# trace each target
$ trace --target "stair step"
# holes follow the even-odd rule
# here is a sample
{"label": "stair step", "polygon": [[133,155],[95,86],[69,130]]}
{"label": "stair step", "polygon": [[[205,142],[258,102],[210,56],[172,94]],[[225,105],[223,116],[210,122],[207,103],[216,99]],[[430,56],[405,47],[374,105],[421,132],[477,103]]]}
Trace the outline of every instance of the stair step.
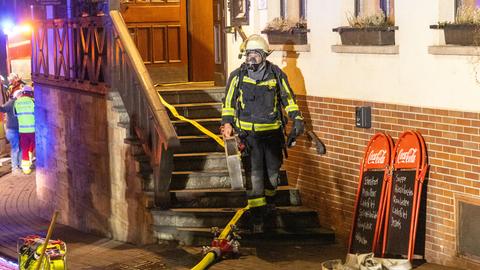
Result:
{"label": "stair step", "polygon": [[175,149],[175,154],[182,153],[192,153],[215,152],[224,152],[224,148],[218,144],[215,140],[206,135],[193,135],[189,136],[178,136],[181,144],[180,148]]}
{"label": "stair step", "polygon": [[[198,103],[182,104],[178,104],[174,105],[179,114],[187,118],[191,119],[214,118],[218,118],[221,116],[222,104],[221,102],[214,102],[212,103]],[[174,118],[172,114],[169,111],[170,118]]]}
{"label": "stair step", "polygon": [[130,128],[130,122],[118,122],[117,125],[119,127],[127,129]]}
{"label": "stair step", "polygon": [[[257,246],[259,241],[273,243],[281,245],[303,244],[333,244],[335,240],[335,236],[333,231],[325,228],[320,227],[318,228],[311,228],[287,229],[279,228],[266,230],[264,234],[253,234],[248,231],[240,231],[240,235],[242,238],[239,243],[243,246]],[[193,246],[202,246],[211,245],[211,241],[213,240],[213,236],[211,232],[211,228],[206,227],[202,228],[180,228],[176,229],[173,227],[153,226],[153,229],[158,239],[171,240],[179,240],[181,244]]]}
{"label": "stair step", "polygon": [[[184,190],[171,190],[172,202],[172,207],[177,208],[230,208],[243,207],[247,204],[246,193],[245,191],[234,191],[230,189],[222,188],[224,189],[206,189]],[[275,204],[278,206],[296,206],[301,205],[300,196],[298,189],[288,186],[281,186],[277,188],[277,193],[275,197]]]}
{"label": "stair step", "polygon": [[[193,135],[202,135],[203,133],[197,128],[190,123],[183,121],[175,120],[177,121],[171,121],[174,126],[178,136]],[[197,122],[208,130],[214,133],[218,133],[220,129],[221,123],[221,118],[208,118],[206,119],[195,119]]]}
{"label": "stair step", "polygon": [[134,137],[128,137],[130,138],[125,138],[124,141],[125,144],[136,145],[141,145],[141,141],[138,138]]}
{"label": "stair step", "polygon": [[209,102],[220,102],[225,95],[225,87],[210,87],[212,88],[198,89],[178,89],[171,90],[161,89],[159,92],[162,97],[170,104],[190,103]]}
{"label": "stair step", "polygon": [[[174,171],[172,175],[172,179],[170,188],[175,190],[186,189],[192,190],[193,189],[218,188],[231,188],[230,182],[231,182],[229,174],[227,168],[221,168],[213,171],[213,169],[201,171]],[[288,185],[287,175],[285,170],[280,171],[280,181],[279,185],[282,186]],[[246,179],[244,176],[244,184],[246,183]]]}
{"label": "stair step", "polygon": [[[222,227],[229,222],[234,215],[237,209],[231,208],[178,208],[165,211],[157,210],[152,211],[154,221],[153,225],[162,226],[187,227]],[[297,228],[318,227],[319,225],[317,213],[310,209],[299,206],[289,206],[285,207],[278,207],[276,211],[266,216],[265,223],[265,228]],[[248,216],[246,213],[239,222],[238,227],[247,229],[248,224]]]}
{"label": "stair step", "polygon": [[178,190],[181,189],[193,189],[216,188],[230,188],[230,178],[228,172],[222,170],[218,171],[212,170],[206,171],[176,171],[172,173],[172,179],[170,187],[172,189]]}
{"label": "stair step", "polygon": [[134,158],[136,161],[143,162],[150,162],[150,157],[148,155],[144,154],[138,154],[140,155],[135,155]]}
{"label": "stair step", "polygon": [[190,170],[194,171],[216,169],[221,169],[226,168],[226,160],[224,152],[209,152],[205,153],[194,153],[174,154],[174,171],[183,171]]}
{"label": "stair step", "polygon": [[4,158],[0,158],[0,166],[9,166],[11,163],[11,158],[9,157],[2,157]]}

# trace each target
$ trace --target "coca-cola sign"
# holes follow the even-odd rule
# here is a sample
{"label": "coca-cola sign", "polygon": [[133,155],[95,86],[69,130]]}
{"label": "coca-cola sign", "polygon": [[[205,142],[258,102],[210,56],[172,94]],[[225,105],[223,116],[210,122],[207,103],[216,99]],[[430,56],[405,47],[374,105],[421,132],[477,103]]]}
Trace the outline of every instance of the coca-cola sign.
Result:
{"label": "coca-cola sign", "polygon": [[368,155],[367,162],[367,164],[381,164],[385,163],[385,160],[387,151],[383,149],[376,152],[374,151],[376,150],[371,150]]}
{"label": "coca-cola sign", "polygon": [[404,149],[403,148],[399,150],[396,163],[414,163],[416,160],[418,149],[413,147],[407,150],[407,151]]}

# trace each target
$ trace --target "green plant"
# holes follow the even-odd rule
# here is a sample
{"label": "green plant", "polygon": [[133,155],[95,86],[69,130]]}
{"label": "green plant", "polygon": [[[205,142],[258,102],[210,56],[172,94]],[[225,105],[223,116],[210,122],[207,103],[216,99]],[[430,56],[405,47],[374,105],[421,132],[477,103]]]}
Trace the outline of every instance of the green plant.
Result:
{"label": "green plant", "polygon": [[455,21],[456,24],[471,24],[480,25],[480,8],[464,6],[460,6],[457,10]]}
{"label": "green plant", "polygon": [[480,8],[465,6],[461,6],[457,8],[456,15],[454,22],[448,21],[442,21],[438,22],[439,27],[444,27],[447,25],[455,25],[453,24],[462,25],[480,25]]}
{"label": "green plant", "polygon": [[265,28],[264,31],[275,31],[286,32],[290,32],[296,29],[307,29],[307,24],[306,20],[302,19],[301,18],[298,22],[278,17],[269,22]]}
{"label": "green plant", "polygon": [[393,24],[388,21],[383,11],[378,11],[376,12],[377,13],[365,15],[367,14],[361,14],[357,16],[351,15],[351,14],[347,16],[347,20],[349,24],[349,26],[358,28],[373,27],[379,27],[392,26]]}

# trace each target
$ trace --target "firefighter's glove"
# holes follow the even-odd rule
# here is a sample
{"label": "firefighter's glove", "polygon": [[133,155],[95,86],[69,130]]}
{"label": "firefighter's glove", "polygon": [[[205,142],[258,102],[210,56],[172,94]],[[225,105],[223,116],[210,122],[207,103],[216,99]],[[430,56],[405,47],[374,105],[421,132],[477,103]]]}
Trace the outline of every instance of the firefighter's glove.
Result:
{"label": "firefighter's glove", "polygon": [[296,143],[296,138],[304,133],[304,124],[303,120],[297,119],[295,119],[293,123],[293,126],[291,131],[288,137],[287,142],[287,147],[291,147],[295,145]]}

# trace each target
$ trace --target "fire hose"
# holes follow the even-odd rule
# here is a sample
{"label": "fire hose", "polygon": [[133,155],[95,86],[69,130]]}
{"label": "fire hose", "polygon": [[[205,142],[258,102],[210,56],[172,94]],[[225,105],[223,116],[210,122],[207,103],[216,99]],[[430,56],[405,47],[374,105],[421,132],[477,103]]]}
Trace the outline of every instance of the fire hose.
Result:
{"label": "fire hose", "polygon": [[[192,268],[192,270],[202,270],[206,268],[218,259],[230,254],[239,254],[239,240],[240,238],[236,224],[246,211],[247,211],[251,208],[247,205],[247,206],[236,211],[235,215],[221,232],[218,228],[212,228],[214,235],[214,239],[212,242],[210,247],[204,247],[203,252],[205,256],[197,265]],[[158,93],[161,103],[171,112],[173,116],[180,120],[190,123],[203,133],[212,138],[220,145],[224,148],[226,147],[225,143],[221,138],[204,127],[196,121],[187,118],[179,114],[175,107],[164,100],[160,94]],[[325,146],[321,140],[311,131],[307,131],[307,136],[315,143],[317,152],[319,154],[325,154],[326,150]],[[240,177],[233,177],[229,167],[229,173],[232,178],[232,188],[234,188],[234,178],[238,178]],[[295,138],[287,138],[293,145]],[[235,185],[243,187],[243,184],[237,184]],[[241,181],[241,175],[239,180],[236,182]],[[229,153],[226,153],[228,158]],[[230,147],[225,150],[229,150]],[[241,171],[237,172],[241,174]]]}
{"label": "fire hose", "polygon": [[194,120],[189,119],[179,114],[177,110],[176,110],[174,106],[166,102],[160,94],[158,94],[159,97],[161,102],[165,107],[169,109],[173,116],[180,120],[190,123],[202,132],[216,141],[220,146],[225,147],[223,140],[218,136],[213,133]]}
{"label": "fire hose", "polygon": [[192,270],[202,270],[212,264],[215,260],[224,256],[228,254],[234,253],[238,253],[239,244],[238,240],[239,238],[236,232],[236,225],[239,220],[243,215],[251,207],[247,206],[244,208],[240,209],[236,212],[234,216],[223,230],[217,238],[216,236],[212,242],[212,246],[204,249],[205,256],[197,265],[192,268]]}

